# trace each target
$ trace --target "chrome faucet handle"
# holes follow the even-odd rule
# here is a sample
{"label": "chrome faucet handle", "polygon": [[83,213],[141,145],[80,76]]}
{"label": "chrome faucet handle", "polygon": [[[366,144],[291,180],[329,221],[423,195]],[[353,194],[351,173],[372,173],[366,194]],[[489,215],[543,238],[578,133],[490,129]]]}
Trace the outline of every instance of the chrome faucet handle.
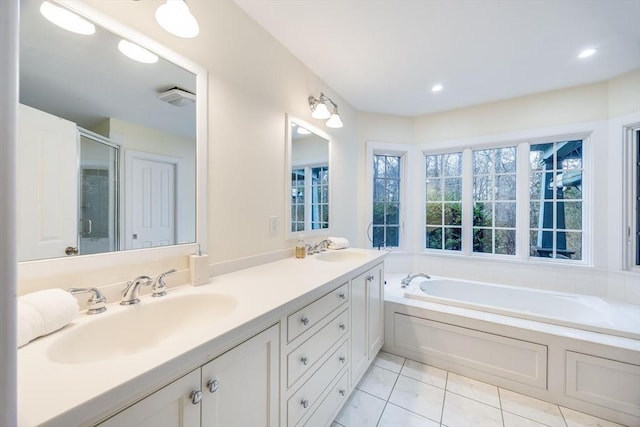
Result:
{"label": "chrome faucet handle", "polygon": [[152,297],[159,297],[164,296],[167,294],[166,290],[167,286],[164,280],[165,276],[173,274],[177,272],[176,268],[168,271],[161,274],[156,278],[155,282],[152,287]]}
{"label": "chrome faucet handle", "polygon": [[94,287],[88,288],[71,288],[67,291],[74,295],[82,293],[90,293],[92,294],[89,300],[87,301],[88,305],[87,314],[91,315],[101,313],[106,311],[106,304],[107,300],[101,292],[100,290]]}

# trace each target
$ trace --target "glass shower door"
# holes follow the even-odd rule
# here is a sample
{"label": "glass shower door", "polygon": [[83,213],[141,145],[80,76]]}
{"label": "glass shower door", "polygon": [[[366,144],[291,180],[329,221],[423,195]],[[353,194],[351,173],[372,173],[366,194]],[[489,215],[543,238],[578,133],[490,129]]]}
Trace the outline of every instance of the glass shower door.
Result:
{"label": "glass shower door", "polygon": [[119,233],[118,214],[119,198],[118,171],[119,147],[108,140],[92,133],[80,129],[79,202],[79,254],[88,254],[109,252],[119,250]]}

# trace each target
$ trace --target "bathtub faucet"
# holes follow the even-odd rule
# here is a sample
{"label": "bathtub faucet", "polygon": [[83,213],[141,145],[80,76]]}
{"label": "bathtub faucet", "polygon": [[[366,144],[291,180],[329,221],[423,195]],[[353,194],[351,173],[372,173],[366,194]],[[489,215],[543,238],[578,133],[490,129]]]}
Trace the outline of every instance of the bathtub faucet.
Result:
{"label": "bathtub faucet", "polygon": [[410,284],[412,280],[418,277],[423,277],[427,279],[428,279],[432,278],[428,275],[423,273],[418,273],[414,275],[413,276],[410,272],[406,277],[401,280],[401,288],[405,288]]}

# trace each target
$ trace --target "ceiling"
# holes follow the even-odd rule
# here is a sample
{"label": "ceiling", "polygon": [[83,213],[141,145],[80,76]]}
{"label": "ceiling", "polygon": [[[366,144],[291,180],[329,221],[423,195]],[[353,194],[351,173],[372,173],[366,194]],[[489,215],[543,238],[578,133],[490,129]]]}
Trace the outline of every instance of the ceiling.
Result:
{"label": "ceiling", "polygon": [[20,0],[20,102],[74,122],[84,128],[89,129],[106,118],[114,118],[195,140],[196,126],[196,104],[179,107],[160,101],[157,97],[158,93],[176,86],[195,94],[196,88],[195,75],[163,59],[153,64],[145,64],[134,61],[121,54],[117,47],[120,37],[101,28],[96,28],[96,33],[90,36],[78,35],[58,27],[45,19],[39,11],[42,0]]}
{"label": "ceiling", "polygon": [[[640,0],[234,0],[237,4],[357,110],[411,116],[457,108],[551,90],[606,80],[640,67]],[[576,57],[585,48],[597,48],[597,54],[581,60]],[[438,82],[445,87],[441,92],[432,93],[430,88]]]}

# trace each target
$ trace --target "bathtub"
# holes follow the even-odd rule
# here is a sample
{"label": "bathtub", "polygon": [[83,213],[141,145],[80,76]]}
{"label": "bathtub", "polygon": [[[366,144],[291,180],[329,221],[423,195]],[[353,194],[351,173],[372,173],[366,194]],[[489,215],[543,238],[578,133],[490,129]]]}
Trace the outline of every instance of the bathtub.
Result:
{"label": "bathtub", "polygon": [[408,287],[401,288],[400,283],[405,274],[385,274],[384,351],[523,394],[628,426],[640,427],[640,307],[595,297],[439,277],[414,279]]}
{"label": "bathtub", "polygon": [[640,307],[603,299],[598,297],[540,290],[439,277],[424,278],[420,277],[413,280],[404,293],[405,297],[461,307],[526,319],[635,339],[640,339]]}

